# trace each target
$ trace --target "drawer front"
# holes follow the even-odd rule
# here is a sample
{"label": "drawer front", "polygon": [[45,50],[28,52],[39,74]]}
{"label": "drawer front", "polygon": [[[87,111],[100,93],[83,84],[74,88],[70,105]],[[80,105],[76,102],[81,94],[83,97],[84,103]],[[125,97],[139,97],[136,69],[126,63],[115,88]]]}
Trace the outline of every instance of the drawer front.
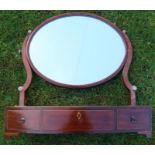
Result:
{"label": "drawer front", "polygon": [[117,129],[120,130],[147,130],[149,129],[150,131],[150,122],[151,124],[150,119],[151,121],[150,113],[150,109],[142,108],[134,109],[130,108],[132,109],[117,109]]}
{"label": "drawer front", "polygon": [[114,128],[114,111],[110,110],[44,110],[42,116],[42,130],[47,130],[60,132],[83,131],[98,131],[103,130],[101,131],[108,130],[113,130]]}
{"label": "drawer front", "polygon": [[39,123],[40,125],[40,110],[8,110],[6,116],[7,121],[6,128],[10,130],[15,130],[19,131],[28,130],[39,130],[40,127]]}
{"label": "drawer front", "polygon": [[62,108],[56,107],[12,107],[6,110],[5,125],[5,132],[13,132],[36,133],[47,133],[51,134],[66,133],[82,132],[97,133],[101,133],[112,132],[116,133],[125,132],[136,132],[144,134],[150,136],[151,133],[152,111],[150,107],[113,107],[107,108],[109,107],[104,107],[98,108],[99,107],[91,108],[85,108],[81,107],[79,108],[61,107]]}

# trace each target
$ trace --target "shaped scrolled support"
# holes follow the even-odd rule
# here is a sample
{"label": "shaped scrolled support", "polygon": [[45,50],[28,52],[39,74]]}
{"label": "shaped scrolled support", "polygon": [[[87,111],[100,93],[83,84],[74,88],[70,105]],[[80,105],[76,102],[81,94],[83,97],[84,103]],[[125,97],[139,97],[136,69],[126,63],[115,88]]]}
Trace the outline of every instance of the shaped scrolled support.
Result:
{"label": "shaped scrolled support", "polygon": [[26,48],[25,49],[26,45],[26,44],[28,40],[30,33],[30,31],[28,31],[28,33],[23,43],[22,52],[21,50],[22,56],[22,58],[26,72],[27,76],[26,80],[23,86],[19,86],[18,89],[20,93],[19,100],[19,106],[24,106],[25,104],[25,91],[27,90],[31,83],[32,79],[32,71],[26,57],[26,50],[25,52]]}
{"label": "shaped scrolled support", "polygon": [[132,60],[133,51],[131,43],[127,35],[126,36],[126,32],[127,31],[123,30],[124,35],[127,47],[127,59],[123,69],[122,74],[123,80],[125,85],[128,89],[130,93],[130,104],[133,106],[137,105],[136,104],[136,95],[135,91],[137,90],[137,87],[131,84],[131,82],[129,80],[128,74],[129,70]]}

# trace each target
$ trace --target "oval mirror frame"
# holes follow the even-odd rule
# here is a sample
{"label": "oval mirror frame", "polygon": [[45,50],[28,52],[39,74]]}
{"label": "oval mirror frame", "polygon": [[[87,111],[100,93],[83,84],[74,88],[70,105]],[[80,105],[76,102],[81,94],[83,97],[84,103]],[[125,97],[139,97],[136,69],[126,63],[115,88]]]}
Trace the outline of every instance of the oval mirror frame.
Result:
{"label": "oval mirror frame", "polygon": [[[96,14],[87,13],[74,12],[70,13],[66,13],[49,18],[40,24],[30,33],[27,41],[25,45],[25,47],[26,57],[31,67],[36,74],[45,80],[55,85],[67,88],[86,88],[96,86],[100,84],[102,84],[110,80],[118,74],[122,69],[127,59],[127,48],[126,37],[125,37],[123,32],[114,24],[108,20],[101,16],[95,15]],[[32,40],[35,35],[38,31],[39,30],[44,26],[50,22],[51,22],[57,19],[65,17],[69,17],[70,16],[80,16],[91,17],[99,20],[107,24],[113,28],[119,35],[122,39],[125,46],[125,56],[121,64],[117,70],[115,71],[109,76],[101,80],[97,81],[96,81],[92,83],[81,85],[73,85],[61,83],[58,82],[48,78],[44,75],[38,70],[36,68],[33,64],[30,57],[29,52],[29,48]]]}

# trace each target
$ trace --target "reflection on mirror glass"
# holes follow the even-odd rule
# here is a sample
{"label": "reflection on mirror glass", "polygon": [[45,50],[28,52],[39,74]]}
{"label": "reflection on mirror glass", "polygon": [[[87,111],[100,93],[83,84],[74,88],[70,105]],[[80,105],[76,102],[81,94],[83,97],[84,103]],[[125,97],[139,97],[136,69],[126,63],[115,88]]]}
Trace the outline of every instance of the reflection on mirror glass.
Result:
{"label": "reflection on mirror glass", "polygon": [[119,33],[116,30],[106,23],[98,19],[92,17],[82,16],[69,16],[56,19],[46,24],[37,31],[33,37],[29,46],[29,55],[31,62],[36,69],[43,75],[47,78],[63,84],[74,85],[82,85],[89,84],[103,80],[113,74],[121,65],[125,58],[126,52],[126,48],[123,40]]}

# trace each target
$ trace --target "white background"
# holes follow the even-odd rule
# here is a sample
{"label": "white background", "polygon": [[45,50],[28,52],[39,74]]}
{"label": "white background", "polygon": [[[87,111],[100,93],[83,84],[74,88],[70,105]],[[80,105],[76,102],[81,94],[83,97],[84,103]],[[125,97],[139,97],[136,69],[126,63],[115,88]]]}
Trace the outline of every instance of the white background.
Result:
{"label": "white background", "polygon": [[26,146],[22,145],[22,146],[17,145],[13,146],[13,145],[11,146],[2,146],[0,147],[0,151],[1,155],[113,155],[111,154],[118,155],[154,155],[155,153],[155,147],[153,146],[130,146],[132,145],[124,146],[126,145],[116,146],[118,145],[111,146],[105,145],[107,146],[98,145],[100,146],[95,145],[95,146],[73,146],[63,146],[65,145],[60,146],[56,145],[52,146],[36,146],[30,145],[32,146]]}
{"label": "white background", "polygon": [[31,9],[35,10],[39,9],[44,10],[55,10],[59,9],[64,10],[98,10],[96,9],[103,10],[121,10],[119,9],[124,10],[146,10],[155,9],[155,0],[0,0],[0,9],[14,9],[18,10],[25,9]]}

